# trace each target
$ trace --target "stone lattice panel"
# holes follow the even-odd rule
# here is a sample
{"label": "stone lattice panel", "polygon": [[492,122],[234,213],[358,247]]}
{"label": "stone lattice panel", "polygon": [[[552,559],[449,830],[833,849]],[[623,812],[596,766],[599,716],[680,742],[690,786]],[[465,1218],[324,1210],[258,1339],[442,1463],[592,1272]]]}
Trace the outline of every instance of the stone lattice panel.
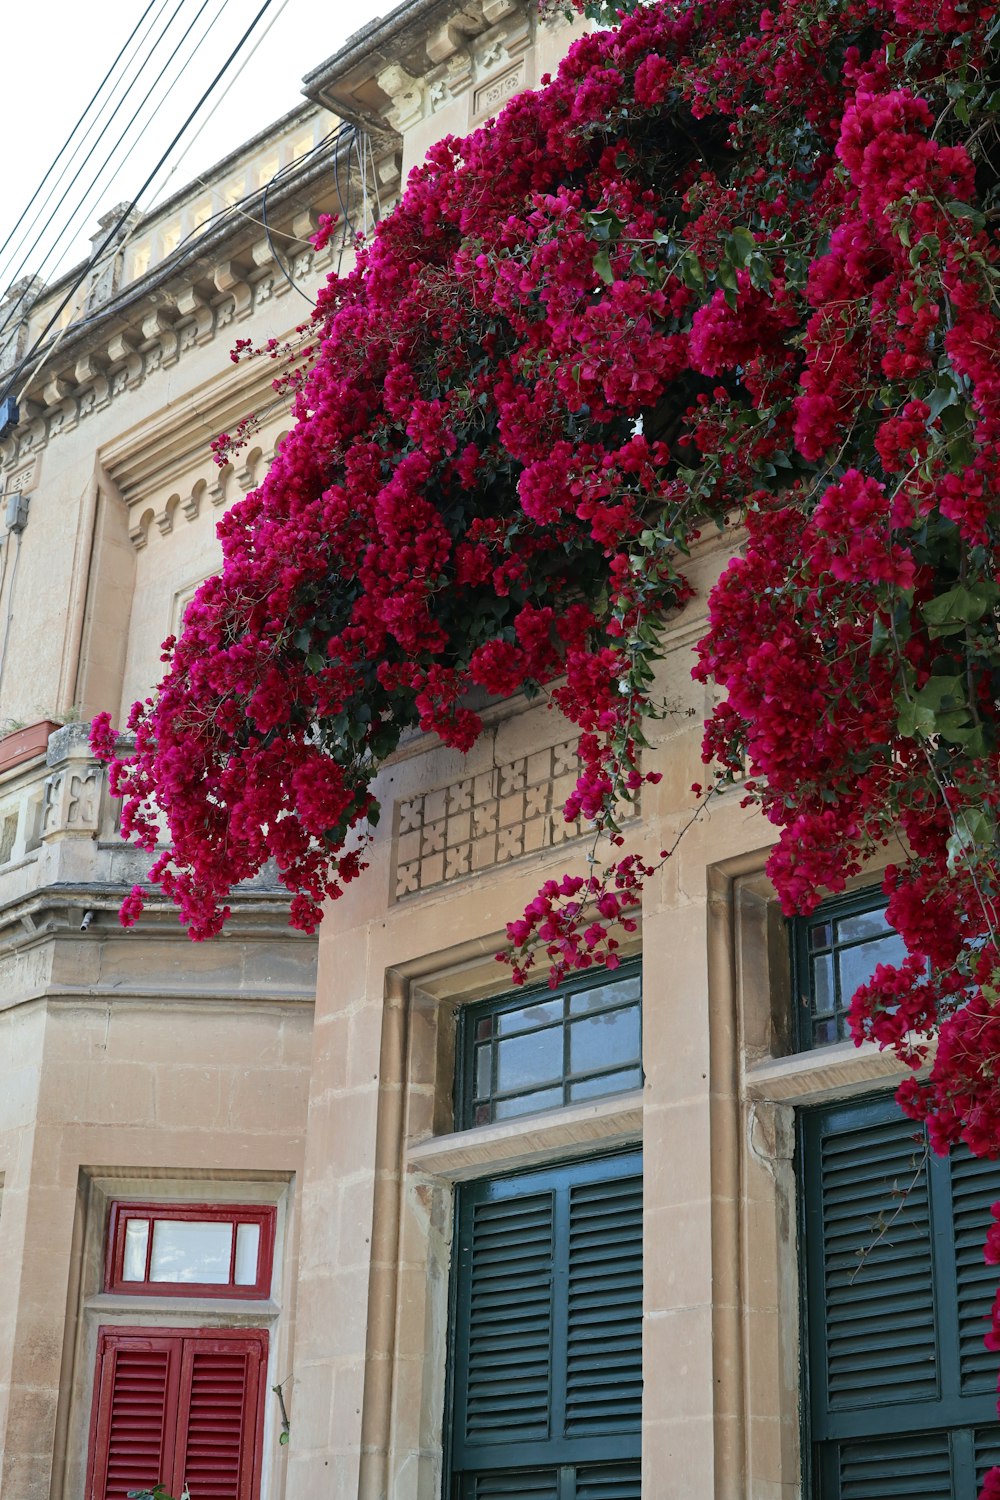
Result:
{"label": "stone lattice panel", "polygon": [[568,741],[456,781],[448,786],[395,802],[394,900],[406,899],[453,880],[463,878],[580,836],[588,831],[586,823],[564,821],[563,806],[578,777],[576,740]]}

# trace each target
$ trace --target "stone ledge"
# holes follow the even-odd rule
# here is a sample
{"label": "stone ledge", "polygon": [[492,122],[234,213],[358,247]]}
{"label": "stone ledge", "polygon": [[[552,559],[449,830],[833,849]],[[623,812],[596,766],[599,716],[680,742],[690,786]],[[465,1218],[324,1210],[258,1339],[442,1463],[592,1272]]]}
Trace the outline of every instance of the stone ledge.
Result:
{"label": "stone ledge", "polygon": [[407,1168],[458,1182],[481,1175],[485,1170],[511,1170],[524,1166],[538,1165],[584,1149],[589,1152],[622,1148],[642,1142],[643,1125],[643,1092],[635,1091],[591,1103],[571,1105],[563,1109],[425,1139],[408,1146]]}
{"label": "stone ledge", "polygon": [[848,1040],[819,1050],[755,1063],[744,1069],[744,1094],[751,1100],[801,1104],[816,1103],[855,1093],[860,1089],[897,1084],[908,1072],[892,1054],[880,1051],[873,1042],[857,1047]]}

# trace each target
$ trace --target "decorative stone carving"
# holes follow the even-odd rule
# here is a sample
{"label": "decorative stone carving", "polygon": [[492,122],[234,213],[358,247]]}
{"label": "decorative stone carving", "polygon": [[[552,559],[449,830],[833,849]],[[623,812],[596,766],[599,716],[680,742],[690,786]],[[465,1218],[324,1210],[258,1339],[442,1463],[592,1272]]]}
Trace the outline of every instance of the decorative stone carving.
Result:
{"label": "decorative stone carving", "polygon": [[97,837],[99,826],[101,793],[104,779],[104,769],[94,761],[89,746],[89,729],[85,724],[66,725],[50,736],[46,760],[52,769],[45,783],[42,835],[43,840],[72,836]]}
{"label": "decorative stone carving", "polygon": [[394,900],[399,901],[457,879],[567,841],[590,831],[587,824],[565,821],[562,808],[579,775],[575,740],[564,742],[418,796],[397,801],[395,811]]}
{"label": "decorative stone carving", "polygon": [[127,203],[120,203],[98,219],[98,230],[91,237],[91,255],[99,257],[89,274],[84,307],[88,313],[110,300],[119,289],[122,264],[121,250],[132,227],[141,215]]}
{"label": "decorative stone carving", "polygon": [[475,92],[473,102],[473,112],[474,116],[495,114],[507,100],[525,88],[526,84],[526,74],[525,63],[522,59],[497,77],[481,85]]}
{"label": "decorative stone carving", "polygon": [[394,64],[378,74],[376,80],[378,87],[392,100],[392,107],[388,113],[391,124],[400,132],[404,132],[421,118],[423,111],[423,88],[420,82],[398,65]]}
{"label": "decorative stone carving", "polygon": [[19,279],[10,286],[0,302],[0,326],[4,330],[0,335],[0,372],[10,369],[23,357],[27,347],[28,315],[32,305],[45,289],[45,284],[39,277],[27,276]]}

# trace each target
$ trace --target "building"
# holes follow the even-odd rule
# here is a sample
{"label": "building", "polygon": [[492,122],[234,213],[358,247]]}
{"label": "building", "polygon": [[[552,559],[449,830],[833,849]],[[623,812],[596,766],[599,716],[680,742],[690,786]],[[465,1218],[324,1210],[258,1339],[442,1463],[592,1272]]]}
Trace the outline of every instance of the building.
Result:
{"label": "building", "polygon": [[[305,314],[304,295],[350,246],[309,244],[320,211],[369,226],[438,135],[465,131],[553,67],[574,33],[565,20],[539,21],[532,0],[407,0],[305,78],[305,103],[150,216],[136,219],[66,312],[58,343],[35,371],[24,357],[71,283],[10,291],[0,367],[29,381],[18,426],[1,439],[5,528],[0,533],[0,1248],[0,1425],[4,1500],[115,1500],[148,1479],[197,1500],[425,1500],[522,1495],[537,1500],[744,1500],[972,1496],[975,1475],[1000,1452],[991,1362],[978,1343],[993,1287],[977,1256],[998,1170],[963,1157],[932,1165],[889,1101],[893,1063],[843,1038],[843,1006],[860,974],[892,948],[871,882],[790,933],[763,872],[769,832],[735,789],[689,832],[651,890],[626,967],[557,992],[508,994],[494,956],[506,924],[545,879],[582,860],[582,832],[558,816],[575,767],[569,728],[546,709],[515,701],[493,708],[489,732],[468,758],[415,737],[379,781],[387,818],[366,875],[330,913],[316,942],[287,929],[282,890],[264,880],[239,891],[227,936],[196,947],[157,904],[126,934],[115,912],[145,861],[124,844],[84,727],[99,709],[120,716],[158,677],[160,644],[218,558],[214,521],[263,471],[283,432],[265,361],[233,368],[226,355],[237,337],[284,337]],[[698,718],[665,720],[652,753],[664,774],[629,829],[638,846],[665,847],[682,823],[700,766]],[[706,695],[688,676],[703,605],[695,600],[670,629],[663,691],[702,714]],[[236,468],[214,468],[210,438],[264,402],[262,430]],[[700,600],[727,556],[722,540],[706,543],[691,565]]]}

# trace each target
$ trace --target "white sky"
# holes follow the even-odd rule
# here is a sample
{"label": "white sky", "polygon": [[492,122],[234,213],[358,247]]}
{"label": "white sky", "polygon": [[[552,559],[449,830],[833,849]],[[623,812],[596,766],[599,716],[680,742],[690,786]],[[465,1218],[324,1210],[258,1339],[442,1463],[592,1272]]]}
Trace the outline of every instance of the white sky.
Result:
{"label": "white sky", "polygon": [[[0,98],[0,139],[3,143],[3,192],[0,207],[0,245],[13,236],[0,255],[0,294],[23,274],[40,272],[47,282],[86,255],[99,215],[133,197],[262,4],[264,0],[156,0],[122,61],[145,55],[168,26],[147,67],[99,146],[94,146],[98,125],[59,184],[48,183],[41,217],[37,200],[27,213],[31,196],[151,0],[33,0],[32,4],[4,5],[2,40],[6,62]],[[139,204],[145,210],[174,192],[302,100],[300,78],[332,54],[369,19],[392,10],[398,0],[273,0],[252,36]],[[164,62],[167,68],[152,98],[129,128],[125,126]],[[265,38],[237,78],[240,63],[271,22]],[[229,83],[231,88],[200,134],[199,126]],[[137,68],[132,64],[113,98],[120,99]],[[126,134],[105,167],[101,164],[123,130]]]}

